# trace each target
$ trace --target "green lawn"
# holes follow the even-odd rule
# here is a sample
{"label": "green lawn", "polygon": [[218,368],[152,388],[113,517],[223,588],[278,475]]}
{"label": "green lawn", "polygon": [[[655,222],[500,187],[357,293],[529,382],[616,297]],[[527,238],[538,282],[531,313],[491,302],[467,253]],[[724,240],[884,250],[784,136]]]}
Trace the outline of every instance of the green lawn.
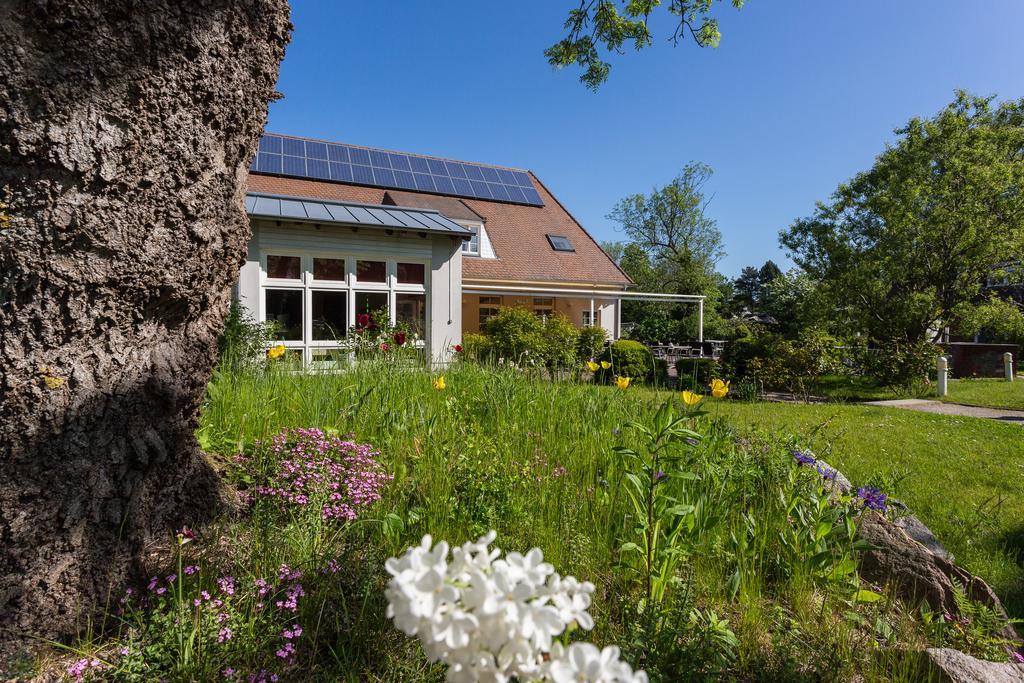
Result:
{"label": "green lawn", "polygon": [[[1024,427],[985,419],[939,415],[870,406],[723,402],[719,408],[739,432],[770,432],[801,435],[801,442],[845,473],[856,484],[886,473],[905,474],[892,492],[919,516],[957,558],[958,562],[990,582],[1016,617],[1024,616]],[[982,386],[991,391],[988,381],[963,381],[956,385]],[[1024,390],[1024,382],[1014,382],[1016,390]],[[953,398],[971,394],[957,390]]]}
{"label": "green lawn", "polygon": [[1024,410],[1024,376],[1018,376],[1014,382],[996,379],[971,379],[951,380],[949,384],[949,395],[940,399],[941,401],[984,407]]}
{"label": "green lawn", "polygon": [[[984,407],[1024,410],[1024,376],[1019,376],[1015,382],[1009,382],[999,379],[958,379],[949,381],[947,396],[939,398],[933,391],[922,396],[913,397],[936,399],[945,402]],[[906,398],[911,396],[901,395],[886,387],[880,386],[867,377],[828,376],[817,379],[810,391],[811,395],[824,396],[839,402],[857,402]]]}

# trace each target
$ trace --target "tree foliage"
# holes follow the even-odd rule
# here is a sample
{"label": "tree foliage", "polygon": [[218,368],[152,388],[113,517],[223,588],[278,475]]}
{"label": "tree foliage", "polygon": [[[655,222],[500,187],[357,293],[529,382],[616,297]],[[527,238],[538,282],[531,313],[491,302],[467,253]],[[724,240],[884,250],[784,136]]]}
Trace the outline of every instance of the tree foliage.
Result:
{"label": "tree foliage", "polygon": [[939,327],[953,323],[974,305],[987,275],[996,264],[1024,257],[1024,99],[995,106],[992,100],[957,92],[956,100],[931,119],[914,118],[896,132],[900,138],[877,157],[874,167],[837,188],[830,201],[819,205],[812,216],[799,220],[781,233],[780,241],[811,276],[821,281],[837,304],[846,308],[850,319],[875,339],[914,342],[937,334]]}
{"label": "tree foliage", "polygon": [[[589,89],[596,90],[608,79],[610,65],[604,58],[601,51],[621,53],[624,45],[631,44],[637,50],[649,47],[654,37],[651,27],[652,16],[662,4],[660,0],[623,0],[620,7],[612,0],[580,0],[578,7],[570,10],[565,25],[567,36],[544,51],[552,67],[559,68],[577,64],[584,70],[580,79]],[[670,0],[665,9],[672,19],[674,29],[669,38],[674,45],[689,36],[701,47],[718,47],[721,37],[717,19],[711,15],[717,0]],[[733,7],[740,10],[745,0],[729,0]]]}

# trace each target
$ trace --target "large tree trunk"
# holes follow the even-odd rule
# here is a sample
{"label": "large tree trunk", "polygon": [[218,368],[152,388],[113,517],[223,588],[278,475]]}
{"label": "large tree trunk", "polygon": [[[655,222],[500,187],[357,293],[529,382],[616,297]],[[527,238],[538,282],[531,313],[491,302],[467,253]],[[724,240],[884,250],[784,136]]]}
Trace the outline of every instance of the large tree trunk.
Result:
{"label": "large tree trunk", "polygon": [[66,638],[139,568],[140,551],[151,539],[170,538],[171,529],[215,513],[221,499],[217,479],[202,457],[193,434],[230,295],[250,234],[243,206],[244,185],[291,29],[286,0],[0,0],[0,202],[0,311],[0,632],[0,651],[28,635]]}

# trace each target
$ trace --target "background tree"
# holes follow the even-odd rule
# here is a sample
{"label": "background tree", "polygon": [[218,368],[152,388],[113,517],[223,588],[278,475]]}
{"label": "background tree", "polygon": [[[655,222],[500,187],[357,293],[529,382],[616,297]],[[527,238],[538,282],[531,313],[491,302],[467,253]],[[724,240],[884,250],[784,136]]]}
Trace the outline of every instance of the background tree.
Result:
{"label": "background tree", "polygon": [[783,275],[783,273],[779,266],[769,259],[762,266],[758,271],[758,284],[762,290],[767,285],[777,278]]}
{"label": "background tree", "polygon": [[[671,183],[646,195],[638,194],[627,197],[619,202],[607,218],[618,223],[630,242],[623,249],[619,264],[643,291],[705,295],[705,328],[720,332],[723,324],[718,315],[718,307],[722,297],[723,278],[716,272],[716,265],[724,254],[721,235],[714,220],[704,215],[709,199],[704,196],[704,188],[712,174],[711,168],[701,163],[689,163]],[[642,337],[654,341],[695,339],[697,331],[697,313],[692,305],[645,302],[624,302],[623,319],[641,324]]]}
{"label": "background tree", "polygon": [[26,635],[60,638],[82,624],[95,604],[143,564],[142,548],[155,539],[169,539],[170,530],[218,511],[219,481],[199,452],[193,430],[215,359],[216,344],[250,233],[242,202],[247,169],[261,134],[291,27],[286,0],[77,0],[61,3],[18,0],[5,3],[0,15],[0,75],[0,198],[10,219],[0,234],[0,651]]}
{"label": "background tree", "polygon": [[737,304],[752,311],[760,297],[761,283],[758,269],[752,266],[748,266],[743,268],[740,274],[734,281],[735,300]]}
{"label": "background tree", "polygon": [[[584,70],[579,80],[594,90],[607,80],[611,65],[603,59],[601,49],[620,54],[625,43],[631,43],[637,51],[652,45],[653,35],[650,29],[652,17],[662,4],[659,0],[623,0],[621,10],[613,0],[580,0],[578,7],[570,10],[565,26],[568,32],[567,36],[544,52],[555,69],[577,64]],[[711,15],[716,0],[672,0],[664,7],[672,19],[672,32],[668,39],[675,45],[689,34],[699,47],[717,47],[721,38],[717,20]],[[732,6],[738,10],[743,6],[745,0],[731,0]]]}
{"label": "background tree", "polygon": [[820,281],[833,300],[857,326],[875,339],[914,342],[939,336],[941,327],[956,324],[976,303],[987,274],[998,263],[1021,259],[1024,249],[1024,99],[993,106],[993,98],[978,98],[959,91],[956,100],[931,119],[915,118],[896,132],[900,138],[877,158],[874,167],[839,187],[827,204],[820,204],[812,216],[795,222],[779,239],[808,274]]}

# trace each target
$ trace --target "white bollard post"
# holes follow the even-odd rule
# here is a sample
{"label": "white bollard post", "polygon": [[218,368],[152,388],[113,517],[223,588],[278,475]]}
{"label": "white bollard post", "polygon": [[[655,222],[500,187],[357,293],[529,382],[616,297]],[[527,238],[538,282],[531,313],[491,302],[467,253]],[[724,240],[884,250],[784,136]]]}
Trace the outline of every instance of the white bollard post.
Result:
{"label": "white bollard post", "polygon": [[943,356],[939,356],[936,361],[937,373],[937,394],[941,397],[947,395],[948,391],[947,380],[948,382],[948,360]]}
{"label": "white bollard post", "polygon": [[1003,354],[1004,370],[1004,374],[1006,381],[1012,382],[1014,380],[1013,361],[1012,353],[1008,352]]}

